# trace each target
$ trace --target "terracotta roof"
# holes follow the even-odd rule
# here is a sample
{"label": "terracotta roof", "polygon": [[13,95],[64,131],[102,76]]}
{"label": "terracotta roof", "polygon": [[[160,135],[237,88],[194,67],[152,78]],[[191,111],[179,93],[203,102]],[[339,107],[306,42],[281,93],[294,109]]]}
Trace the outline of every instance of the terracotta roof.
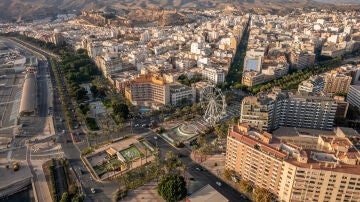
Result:
{"label": "terracotta roof", "polygon": [[274,155],[277,157],[281,158],[285,158],[286,156],[287,155],[277,150],[276,148],[269,144],[264,143],[251,137],[232,131],[231,133],[230,131],[230,136],[237,140],[246,144],[252,147],[256,146],[254,145],[259,145],[261,150]]}

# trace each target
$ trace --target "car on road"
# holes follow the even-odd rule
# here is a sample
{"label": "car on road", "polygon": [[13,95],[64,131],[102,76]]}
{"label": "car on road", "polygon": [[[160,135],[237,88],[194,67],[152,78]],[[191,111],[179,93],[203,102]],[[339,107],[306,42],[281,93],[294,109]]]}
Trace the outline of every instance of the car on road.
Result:
{"label": "car on road", "polygon": [[147,125],[146,124],[142,124],[141,127],[146,127]]}
{"label": "car on road", "polygon": [[219,186],[223,185],[222,184],[222,183],[218,181],[215,183]]}
{"label": "car on road", "polygon": [[203,169],[199,167],[194,168],[198,171],[203,171]]}
{"label": "car on road", "polygon": [[139,127],[139,124],[135,124],[135,127]]}
{"label": "car on road", "polygon": [[94,188],[91,188],[91,191],[94,195],[96,192]]}

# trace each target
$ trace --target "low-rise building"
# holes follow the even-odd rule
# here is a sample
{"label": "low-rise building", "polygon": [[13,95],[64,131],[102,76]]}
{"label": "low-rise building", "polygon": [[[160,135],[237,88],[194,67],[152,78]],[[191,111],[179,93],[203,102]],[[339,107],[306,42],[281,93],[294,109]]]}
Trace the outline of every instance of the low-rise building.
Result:
{"label": "low-rise building", "polygon": [[324,85],[324,81],[323,77],[319,76],[311,76],[310,78],[306,80],[301,82],[298,87],[298,92],[308,92],[319,93],[323,91]]}
{"label": "low-rise building", "polygon": [[265,75],[261,73],[254,71],[244,71],[242,77],[242,84],[246,86],[252,87],[260,84],[265,82]]}

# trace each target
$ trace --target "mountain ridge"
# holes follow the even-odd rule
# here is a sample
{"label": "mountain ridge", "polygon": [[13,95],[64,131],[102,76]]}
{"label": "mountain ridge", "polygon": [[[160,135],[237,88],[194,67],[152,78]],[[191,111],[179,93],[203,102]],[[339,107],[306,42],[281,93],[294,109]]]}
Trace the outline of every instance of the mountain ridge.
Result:
{"label": "mountain ridge", "polygon": [[313,6],[321,7],[319,6],[323,4],[311,0],[134,0],[58,0],[6,0],[0,2],[0,18],[7,19],[23,19],[47,17],[59,13],[76,12],[78,13],[83,10],[88,10],[109,9],[113,10],[144,9],[170,9],[193,8],[205,9],[206,8],[224,8],[231,7],[243,9],[255,9],[259,8],[273,10],[280,10],[290,8]]}

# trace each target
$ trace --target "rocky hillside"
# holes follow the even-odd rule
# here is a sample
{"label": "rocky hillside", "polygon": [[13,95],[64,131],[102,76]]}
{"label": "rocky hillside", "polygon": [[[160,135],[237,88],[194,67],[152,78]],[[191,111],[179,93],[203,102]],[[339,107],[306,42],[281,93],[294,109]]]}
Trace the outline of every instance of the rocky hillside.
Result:
{"label": "rocky hillside", "polygon": [[308,5],[319,6],[320,3],[316,3],[312,0],[0,0],[0,18],[5,19],[19,19],[40,18],[46,16],[51,16],[58,13],[71,12],[79,12],[83,10],[96,10],[100,9],[109,10],[115,10],[142,9],[177,8],[195,8],[199,9],[208,8],[221,8],[232,7],[245,9],[260,8],[267,10],[279,10],[288,8],[303,7]]}

